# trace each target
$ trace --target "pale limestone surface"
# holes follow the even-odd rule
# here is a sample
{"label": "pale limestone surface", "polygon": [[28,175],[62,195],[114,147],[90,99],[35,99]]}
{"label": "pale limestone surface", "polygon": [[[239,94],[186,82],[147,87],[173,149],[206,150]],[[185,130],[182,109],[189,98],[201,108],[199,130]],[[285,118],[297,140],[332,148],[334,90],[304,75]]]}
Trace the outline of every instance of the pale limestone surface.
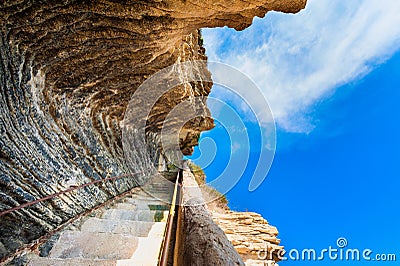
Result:
{"label": "pale limestone surface", "polygon": [[269,224],[260,214],[253,212],[238,212],[218,209],[211,211],[213,220],[220,226],[243,259],[246,265],[250,266],[255,265],[276,265],[275,261],[277,257],[276,253],[284,248],[280,244],[280,239],[277,238],[278,232],[277,228]]}

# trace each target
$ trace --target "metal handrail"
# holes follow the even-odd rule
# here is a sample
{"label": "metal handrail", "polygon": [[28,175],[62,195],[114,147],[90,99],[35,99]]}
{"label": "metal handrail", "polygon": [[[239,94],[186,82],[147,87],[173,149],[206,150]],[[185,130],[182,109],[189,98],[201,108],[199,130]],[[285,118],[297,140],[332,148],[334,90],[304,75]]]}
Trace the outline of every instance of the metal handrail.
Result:
{"label": "metal handrail", "polygon": [[[178,173],[175,183],[173,195],[166,225],[166,229],[164,235],[162,247],[160,255],[159,265],[166,266],[168,262],[169,252],[171,241],[172,236],[173,222],[175,215],[175,210],[178,206],[178,212],[181,202],[181,198],[180,191],[182,176],[182,169]],[[112,177],[93,181],[77,186],[72,186],[67,189],[44,197],[30,202],[25,203],[15,207],[0,212],[0,216],[2,216],[13,212],[36,204],[53,198],[73,191],[91,185],[104,182],[118,179],[123,178],[131,177],[140,174],[136,173],[134,174],[129,174],[117,176]]]}
{"label": "metal handrail", "polygon": [[[21,253],[29,250],[31,251],[35,249],[40,245],[44,243],[54,234],[62,230],[69,224],[75,221],[81,217],[89,214],[94,211],[103,207],[127,195],[133,191],[129,190],[122,193],[86,211],[75,216],[59,226],[53,230],[47,233],[39,238],[28,244],[23,245],[12,253],[1,258],[0,259],[0,265],[9,261],[14,257]],[[88,186],[92,184],[99,183],[111,180],[134,176],[140,173],[135,173],[133,174],[128,174],[97,180],[78,186],[74,186],[68,189],[45,197],[37,200],[20,205],[2,212],[0,216],[23,208],[29,206],[33,205],[37,203],[45,200],[50,199],[59,195],[64,194],[77,189]]]}
{"label": "metal handrail", "polygon": [[171,242],[172,230],[173,222],[175,214],[175,208],[178,207],[178,211],[181,204],[180,199],[181,198],[178,191],[180,185],[182,170],[180,170],[177,176],[174,188],[174,190],[171,204],[166,225],[166,228],[164,236],[163,241],[160,260],[159,261],[159,265],[162,266],[166,266],[168,263],[169,251]]}
{"label": "metal handrail", "polygon": [[137,175],[139,173],[134,173],[136,174],[128,174],[117,176],[112,177],[98,180],[94,180],[94,181],[77,186],[71,186],[71,187],[67,189],[47,196],[30,202],[25,203],[15,207],[8,209],[4,211],[0,212],[0,216],[16,211],[29,206],[37,204],[37,203],[45,201],[53,198],[60,195],[82,188],[93,184],[100,183],[107,181],[130,177]]}

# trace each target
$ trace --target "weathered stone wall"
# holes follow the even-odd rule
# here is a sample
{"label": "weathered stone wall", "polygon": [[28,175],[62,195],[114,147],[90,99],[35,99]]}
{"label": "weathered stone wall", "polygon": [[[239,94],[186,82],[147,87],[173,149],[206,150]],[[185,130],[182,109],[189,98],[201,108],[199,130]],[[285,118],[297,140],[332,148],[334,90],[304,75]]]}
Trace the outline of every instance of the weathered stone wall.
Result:
{"label": "weathered stone wall", "polygon": [[182,222],[182,241],[180,246],[181,254],[181,261],[177,265],[196,265],[200,266],[205,265],[244,265],[243,261],[232,244],[218,225],[214,222],[205,202],[201,191],[192,173],[188,170],[183,172],[183,183]]}
{"label": "weathered stone wall", "polygon": [[257,265],[276,265],[275,262],[279,261],[279,257],[283,253],[277,254],[283,250],[283,246],[279,246],[281,240],[277,238],[278,232],[277,228],[268,224],[268,223],[260,214],[252,212],[238,212],[220,209],[211,211],[212,218],[224,232],[244,261],[246,265],[252,266]]}
{"label": "weathered stone wall", "polygon": [[[269,10],[296,12],[305,6],[305,0],[271,1],[267,0],[235,1],[127,1],[123,3],[108,1],[22,1],[11,0],[0,2],[0,211],[49,195],[72,186],[127,173],[122,145],[120,124],[131,96],[143,81],[157,71],[174,63],[188,60],[205,59],[204,50],[199,44],[197,29],[203,27],[229,26],[240,30],[251,24],[253,16],[262,16]],[[81,212],[137,185],[137,179],[132,177],[83,189],[1,217],[0,224],[0,257],[14,251],[24,243],[28,243]],[[203,84],[188,84],[184,94],[179,88],[159,101],[148,121],[150,140],[157,140],[158,125],[173,106],[190,95],[208,95],[211,83]],[[197,132],[212,127],[211,120],[205,118],[187,139],[182,141],[189,150]],[[156,143],[149,143],[154,155],[159,148]],[[137,159],[138,170],[144,168],[139,165],[148,163]]]}

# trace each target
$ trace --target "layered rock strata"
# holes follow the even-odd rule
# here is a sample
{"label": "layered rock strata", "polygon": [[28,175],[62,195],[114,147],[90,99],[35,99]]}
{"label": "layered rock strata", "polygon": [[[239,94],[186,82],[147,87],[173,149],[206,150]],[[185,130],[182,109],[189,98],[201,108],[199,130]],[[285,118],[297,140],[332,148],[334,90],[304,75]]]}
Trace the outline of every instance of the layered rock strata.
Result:
{"label": "layered rock strata", "polygon": [[[192,60],[206,59],[197,28],[225,26],[242,29],[250,25],[254,16],[263,16],[269,10],[296,12],[305,6],[305,0],[276,1],[258,0],[249,2],[236,0],[232,1],[127,1],[123,3],[111,1],[17,1],[10,0],[0,3],[0,184],[0,211],[8,209],[84,183],[147,169],[148,164],[158,163],[164,154],[158,142],[161,123],[171,109],[181,101],[194,96],[207,96],[212,84],[208,82],[185,83],[161,97],[149,115],[146,127],[148,149],[152,155],[151,159],[131,158],[134,163],[128,167],[122,142],[121,125],[128,103],[138,87],[150,76],[159,70],[176,63]],[[32,241],[78,214],[145,181],[146,173],[84,188],[1,217],[0,224],[0,258],[11,253],[23,245]],[[179,141],[183,150],[190,154],[191,146],[195,144],[200,131],[211,128],[212,122],[204,109],[204,114],[185,125]]]}
{"label": "layered rock strata", "polygon": [[278,261],[279,253],[283,250],[283,246],[279,246],[281,240],[277,238],[278,232],[277,228],[268,224],[268,223],[260,214],[252,212],[237,212],[226,210],[218,210],[214,211],[211,211],[212,218],[224,232],[235,248],[241,256],[246,265],[252,266],[257,265],[278,265],[274,262]]}

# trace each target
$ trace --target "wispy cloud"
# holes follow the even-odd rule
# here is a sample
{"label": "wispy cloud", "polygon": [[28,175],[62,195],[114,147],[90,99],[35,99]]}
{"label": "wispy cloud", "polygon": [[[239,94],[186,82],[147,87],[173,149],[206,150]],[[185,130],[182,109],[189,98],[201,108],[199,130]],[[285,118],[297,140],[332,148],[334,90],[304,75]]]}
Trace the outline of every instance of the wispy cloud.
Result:
{"label": "wispy cloud", "polygon": [[215,29],[205,29],[203,33],[208,54],[210,60],[219,61],[232,65],[248,75],[256,82],[268,100],[278,125],[288,131],[295,132],[310,132],[314,126],[311,119],[306,114],[309,108],[316,102],[333,93],[339,86],[360,78],[385,61],[400,48],[400,0],[354,0],[350,1],[336,0],[309,0],[306,9],[295,15],[276,13],[270,13],[263,19],[255,19],[253,24],[250,28],[240,32],[225,28]]}

